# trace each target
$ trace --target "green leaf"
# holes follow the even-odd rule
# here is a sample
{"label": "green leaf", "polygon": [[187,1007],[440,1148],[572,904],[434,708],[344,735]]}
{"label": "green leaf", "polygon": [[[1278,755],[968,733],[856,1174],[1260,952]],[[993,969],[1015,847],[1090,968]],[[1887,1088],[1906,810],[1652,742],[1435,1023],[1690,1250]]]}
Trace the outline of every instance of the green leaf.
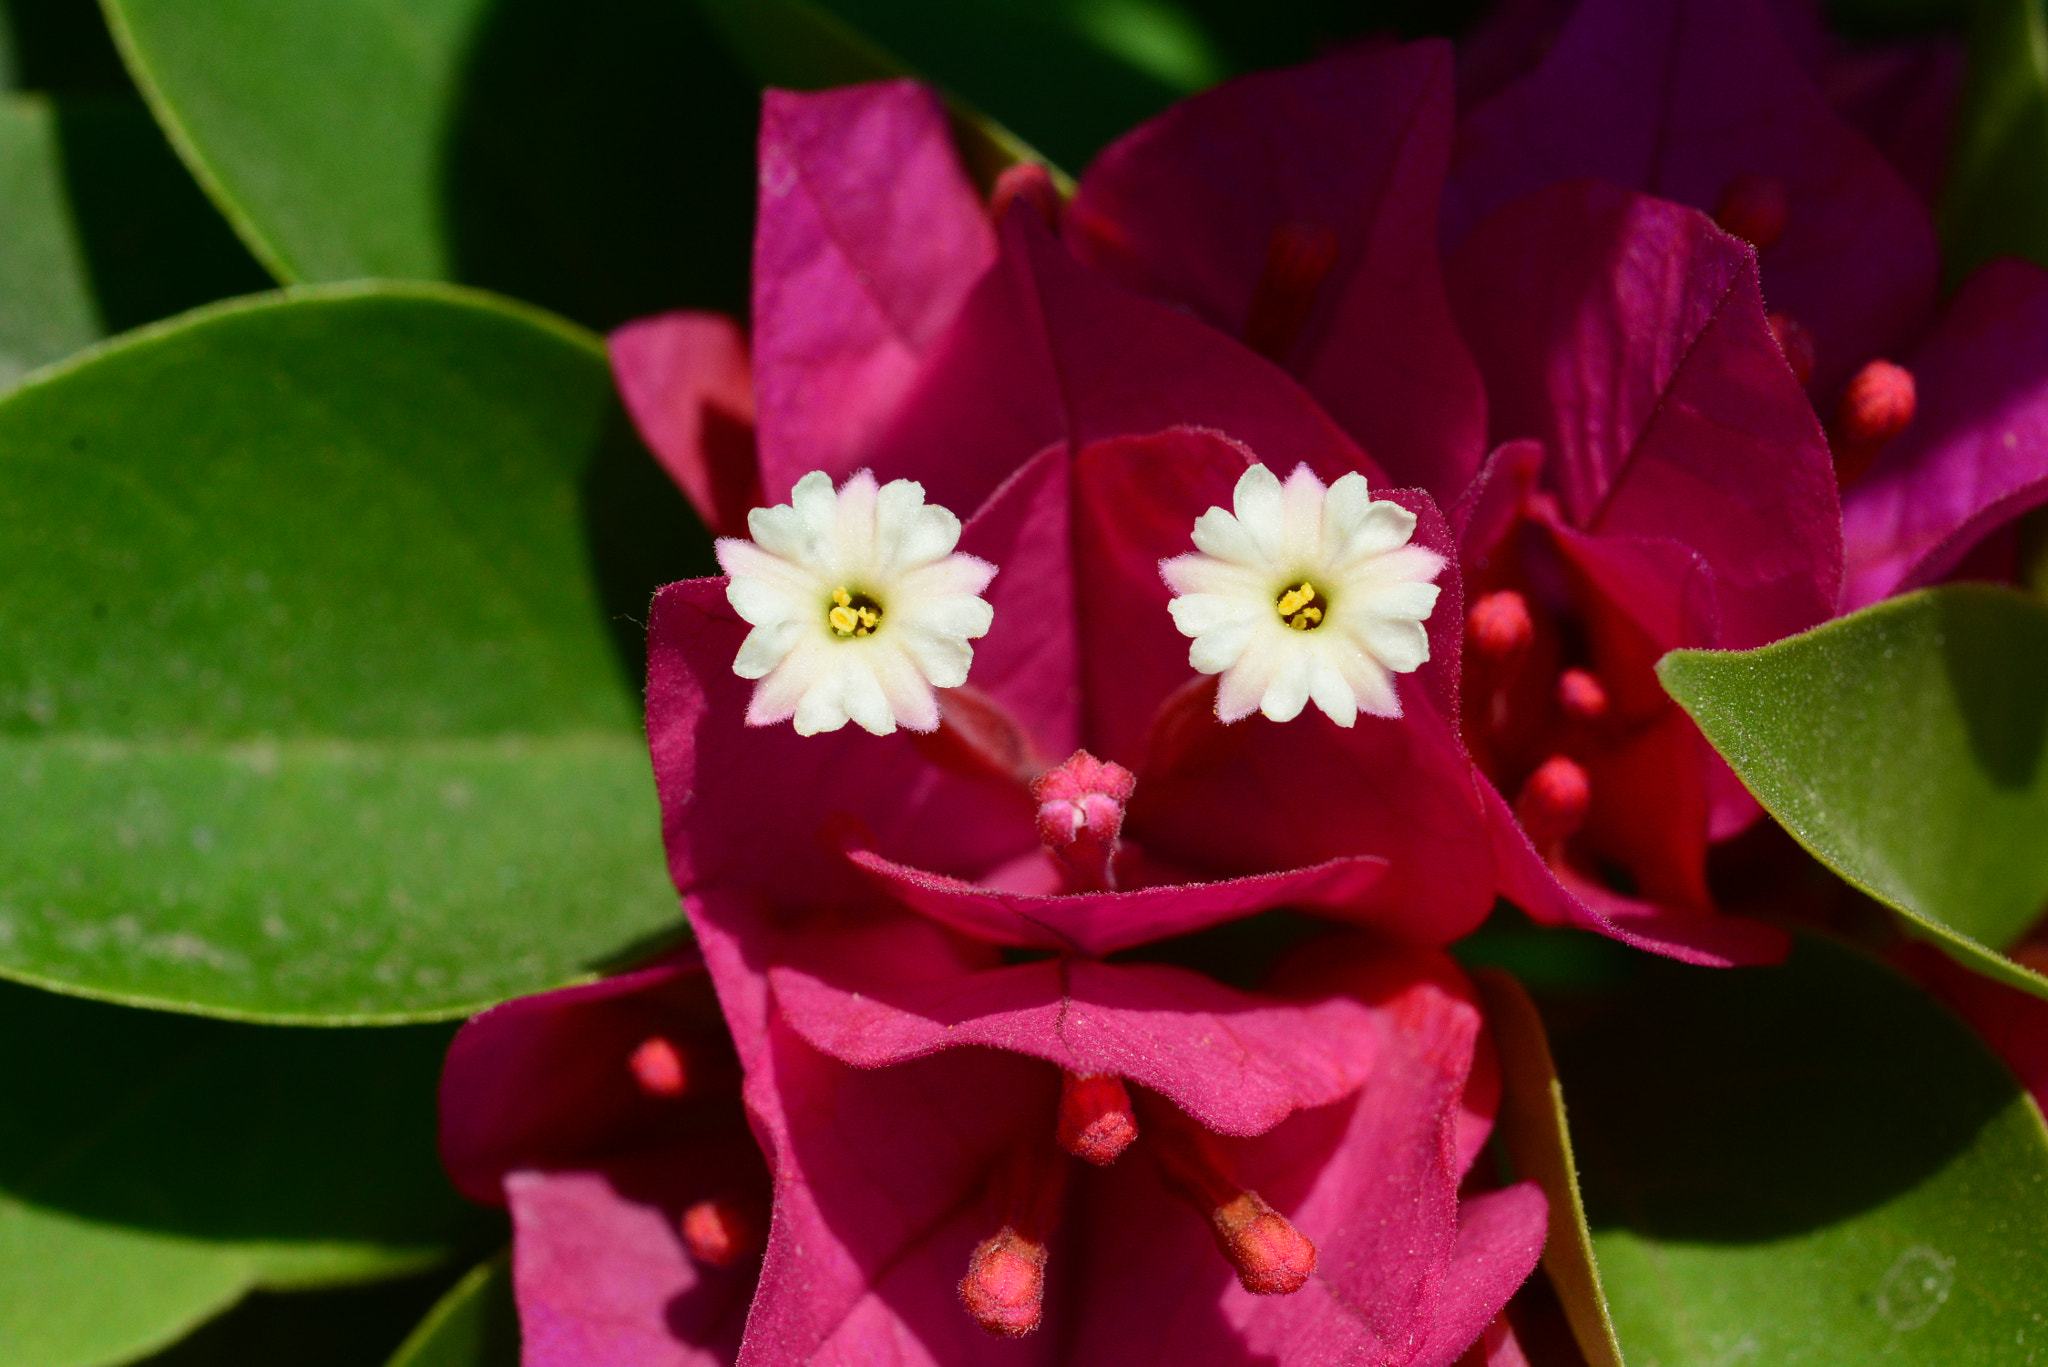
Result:
{"label": "green leaf", "polygon": [[520,1367],[520,1339],[508,1255],[501,1255],[476,1268],[446,1294],[389,1360],[387,1367]]}
{"label": "green leaf", "polygon": [[28,371],[107,336],[217,299],[265,288],[266,278],[192,182],[137,98],[119,95],[16,96],[0,97],[0,281],[0,389],[8,388]]}
{"label": "green leaf", "polygon": [[2048,647],[2048,605],[2020,592],[1980,585],[1956,585],[1898,597],[1766,647],[1748,652],[1677,651],[1659,663],[1659,677],[1759,800],[1803,845],[1837,872],[1899,913],[1911,931],[1935,942],[1962,963],[2027,991],[2048,997],[2048,980],[1998,955],[2038,920],[2048,899]]}
{"label": "green leaf", "polygon": [[1969,31],[1969,61],[1949,171],[1938,216],[1948,278],[1953,284],[1993,257],[2011,253],[2048,265],[2048,12],[2042,0],[1978,0]]}
{"label": "green leaf", "polygon": [[466,281],[525,297],[597,327],[683,304],[737,309],[744,303],[756,100],[691,7],[668,0],[415,0],[107,0],[106,8],[131,71],[182,154],[259,258],[283,283],[381,277]]}
{"label": "green leaf", "polygon": [[174,1339],[256,1286],[289,1287],[394,1275],[435,1262],[478,1234],[482,1213],[466,1205],[442,1176],[435,1151],[435,1089],[450,1027],[356,1031],[266,1028],[129,1010],[0,984],[0,1036],[35,1048],[11,1047],[0,1058],[0,1343],[0,1359],[15,1367],[55,1367],[121,1361]]}
{"label": "green leaf", "polygon": [[54,108],[41,97],[9,96],[0,99],[0,203],[7,206],[0,218],[0,391],[12,386],[26,372],[87,345],[103,335],[89,287],[85,257],[70,217]]}
{"label": "green leaf", "polygon": [[638,713],[644,612],[654,586],[701,568],[707,546],[680,497],[630,436],[595,341],[541,317],[446,288],[382,286],[253,299],[136,335],[22,385],[0,409],[0,761],[0,975],[115,1000],[252,1019],[381,1022],[464,1015],[494,1000],[559,984],[678,926]]}
{"label": "green leaf", "polygon": [[1488,967],[1473,974],[1485,1004],[1488,1025],[1498,1049],[1503,1085],[1498,1120],[1500,1134],[1515,1177],[1539,1182],[1549,1202],[1549,1223],[1542,1266],[1556,1293],[1588,1367],[1623,1367],[1621,1351],[1606,1303],[1585,1212],[1569,1134],[1561,1086],[1537,1008],[1511,974]]}
{"label": "green leaf", "polygon": [[2026,1364],[2048,1357],[2039,1304],[2048,1276],[2048,1134],[2033,1103],[1969,1030],[1894,972],[1830,941],[1804,936],[1784,967],[1708,971],[1661,961],[1646,964],[1639,988],[1611,1009],[1591,1012],[1580,1002],[1549,1016],[1601,1283],[1627,1361],[1675,1367],[1727,1364]]}

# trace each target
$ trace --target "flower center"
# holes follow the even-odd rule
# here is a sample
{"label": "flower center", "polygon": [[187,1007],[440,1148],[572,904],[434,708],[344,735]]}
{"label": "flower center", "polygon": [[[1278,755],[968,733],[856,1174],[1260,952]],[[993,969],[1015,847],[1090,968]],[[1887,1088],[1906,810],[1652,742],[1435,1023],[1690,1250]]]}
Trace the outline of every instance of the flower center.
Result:
{"label": "flower center", "polygon": [[1319,627],[1323,622],[1328,601],[1309,580],[1304,579],[1298,585],[1284,589],[1276,598],[1276,609],[1282,620],[1292,629],[1304,631]]}
{"label": "flower center", "polygon": [[881,604],[868,594],[850,589],[842,585],[832,591],[832,606],[827,613],[827,620],[835,636],[844,639],[872,636],[878,629],[882,614]]}

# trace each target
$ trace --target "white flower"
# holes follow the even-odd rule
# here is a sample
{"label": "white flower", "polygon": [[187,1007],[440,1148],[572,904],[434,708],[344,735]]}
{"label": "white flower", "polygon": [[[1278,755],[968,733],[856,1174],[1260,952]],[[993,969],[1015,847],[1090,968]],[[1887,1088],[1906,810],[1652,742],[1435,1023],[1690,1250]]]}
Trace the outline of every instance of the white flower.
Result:
{"label": "white flower", "polygon": [[1396,503],[1371,499],[1363,475],[1348,473],[1327,488],[1303,465],[1284,484],[1263,465],[1253,465],[1240,477],[1233,494],[1235,514],[1213,506],[1195,521],[1192,538],[1198,551],[1160,562],[1161,575],[1177,596],[1169,605],[1177,628],[1192,639],[1190,664],[1204,674],[1221,674],[1216,707],[1223,722],[1237,721],[1256,709],[1278,723],[1292,720],[1311,699],[1336,723],[1349,728],[1360,711],[1391,718],[1402,714],[1392,675],[1413,671],[1430,658],[1425,622],[1440,594],[1431,580],[1445,567],[1444,557],[1410,542],[1416,516]]}
{"label": "white flower", "polygon": [[881,486],[863,469],[835,492],[825,472],[811,472],[796,483],[790,504],[754,509],[748,516],[752,541],[725,537],[715,545],[719,561],[729,576],[728,600],[752,629],[733,662],[737,676],[758,680],[745,717],[750,726],[791,720],[803,736],[836,729],[851,720],[880,736],[898,727],[934,731],[940,718],[934,689],[964,684],[973,656],[968,640],[988,632],[993,609],[978,596],[996,573],[995,566],[955,551],[962,525],[950,510],[925,503],[921,484],[903,479]]}

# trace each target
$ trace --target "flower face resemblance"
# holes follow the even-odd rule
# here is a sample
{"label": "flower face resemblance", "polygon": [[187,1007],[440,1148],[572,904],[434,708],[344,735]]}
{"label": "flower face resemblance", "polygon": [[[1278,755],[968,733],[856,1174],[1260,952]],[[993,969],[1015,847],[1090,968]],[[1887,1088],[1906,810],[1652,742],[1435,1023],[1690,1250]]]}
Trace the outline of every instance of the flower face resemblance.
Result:
{"label": "flower face resemblance", "polygon": [[747,519],[754,540],[720,539],[716,554],[731,580],[726,593],[734,609],[752,628],[732,666],[739,677],[760,680],[749,703],[747,722],[758,727],[792,719],[800,735],[836,730],[851,720],[878,736],[902,726],[929,733],[939,722],[935,689],[964,684],[973,654],[968,641],[989,631],[992,609],[979,595],[996,571],[983,561],[952,552],[960,536],[960,520],[944,508],[925,504],[921,485],[900,479],[879,487],[871,473],[861,470],[835,492],[827,475],[815,471],[796,483],[790,504],[754,509]]}
{"label": "flower face resemblance", "polygon": [[1351,727],[1359,711],[1397,719],[1402,709],[1391,675],[1417,670],[1430,656],[1425,623],[1440,592],[1431,582],[1447,562],[1432,550],[1410,544],[1417,517],[1396,502],[1372,500],[1365,476],[1349,472],[1327,488],[1303,465],[1284,484],[1263,465],[1253,465],[1235,485],[1233,513],[1212,506],[1194,525],[1195,552],[1162,562],[1161,574],[1178,595],[1169,605],[1177,628],[1193,639],[1189,663],[1203,674],[1221,674],[1216,710],[1223,721],[1236,721],[1256,709],[1275,722],[1292,721],[1312,699],[1337,725]]}

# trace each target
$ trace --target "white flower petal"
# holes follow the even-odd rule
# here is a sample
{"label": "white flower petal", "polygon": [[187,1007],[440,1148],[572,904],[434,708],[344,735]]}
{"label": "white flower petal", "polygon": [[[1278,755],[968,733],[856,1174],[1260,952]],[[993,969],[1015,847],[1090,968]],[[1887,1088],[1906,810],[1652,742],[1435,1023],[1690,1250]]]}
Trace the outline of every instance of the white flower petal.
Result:
{"label": "white flower petal", "polygon": [[1224,595],[1197,593],[1174,598],[1169,604],[1169,611],[1177,628],[1185,635],[1195,637],[1228,625],[1242,625],[1248,628],[1258,618],[1255,610],[1242,600]]}
{"label": "white flower petal", "polygon": [[844,678],[842,672],[835,671],[825,677],[815,680],[802,696],[794,710],[793,725],[799,735],[809,736],[841,729],[851,718],[844,701]]}
{"label": "white flower petal", "polygon": [[1386,718],[1400,718],[1402,710],[1393,677],[1368,654],[1359,651],[1344,662],[1346,676],[1357,698],[1359,710],[1365,713]]}
{"label": "white flower petal", "polygon": [[[819,542],[815,533],[793,507],[786,505],[753,508],[748,515],[748,527],[754,545],[765,554],[788,561],[801,562],[815,559]],[[721,565],[725,563],[725,539],[718,542]],[[733,537],[735,544],[748,544]]]}
{"label": "white flower petal", "polygon": [[1267,558],[1236,516],[1224,509],[1212,507],[1197,518],[1193,530],[1193,543],[1201,553],[1223,562],[1244,566],[1260,565]]}
{"label": "white flower petal", "polygon": [[1413,512],[1392,501],[1370,501],[1331,558],[1339,564],[1349,564],[1369,557],[1382,555],[1407,545],[1417,525],[1417,517]]}
{"label": "white flower petal", "polygon": [[1318,555],[1322,563],[1334,563],[1340,556],[1347,540],[1372,503],[1364,475],[1352,472],[1341,477],[1329,487],[1323,505],[1318,536]]}
{"label": "white flower petal", "polygon": [[879,489],[871,471],[861,470],[848,479],[839,490],[829,545],[829,559],[838,574],[850,578],[862,577],[858,572],[864,570],[872,577],[886,570],[887,555],[880,553],[877,535],[877,508]]}
{"label": "white flower petal", "polygon": [[[1190,665],[1219,675],[1216,713],[1228,722],[1257,709],[1278,722],[1298,716],[1310,700],[1340,725],[1353,725],[1359,711],[1398,717],[1401,706],[1391,671],[1410,672],[1428,660],[1426,621],[1441,596],[1432,581],[1447,565],[1442,555],[1411,543],[1418,518],[1395,502],[1373,499],[1364,475],[1348,473],[1326,488],[1307,466],[1298,467],[1283,484],[1262,464],[1243,474],[1234,491],[1234,514],[1211,508],[1193,524],[1195,552],[1160,562],[1161,577],[1176,594],[1169,606],[1176,628],[1191,639]],[[1287,626],[1277,614],[1277,600],[1285,590],[1305,583],[1314,589],[1323,617],[1297,619],[1302,629]]]}
{"label": "white flower petal", "polygon": [[750,698],[746,717],[747,725],[770,725],[789,720],[795,712],[802,698],[817,681],[820,672],[808,658],[815,643],[801,641],[796,650],[771,672],[757,683]]}
{"label": "white flower petal", "polygon": [[1310,667],[1308,682],[1308,693],[1311,700],[1339,726],[1349,728],[1356,724],[1357,698],[1351,685],[1327,651],[1317,649],[1309,652]]}
{"label": "white flower petal", "polygon": [[971,663],[972,649],[957,641],[922,638],[939,651],[957,651],[957,667],[950,671],[936,666],[941,662],[918,657],[918,638],[903,638],[897,646],[879,645],[875,652],[875,674],[897,725],[921,732],[935,731],[939,722],[939,710],[935,687],[956,687],[964,681]]}
{"label": "white flower petal", "polygon": [[1227,723],[1240,720],[1257,710],[1279,661],[1279,652],[1248,652],[1234,665],[1222,673],[1218,682],[1216,709],[1219,719]]}
{"label": "white flower petal", "polygon": [[1230,563],[1203,554],[1189,553],[1160,562],[1161,577],[1173,591],[1179,594],[1208,594],[1250,596],[1267,587],[1271,575],[1248,567]]}
{"label": "white flower petal", "polygon": [[[795,621],[805,614],[803,605],[790,593],[783,588],[750,576],[736,576],[730,579],[727,588],[727,600],[743,620],[756,627],[767,627]],[[823,616],[822,594],[810,604],[810,610]]]}
{"label": "white flower petal", "polygon": [[1421,621],[1405,618],[1370,618],[1349,628],[1350,634],[1363,645],[1383,668],[1400,673],[1412,672],[1428,661],[1430,652],[1427,632]]}
{"label": "white flower petal", "polygon": [[791,653],[803,631],[803,625],[792,620],[769,625],[757,625],[747,636],[734,660],[733,669],[735,674],[744,679],[761,679],[782,664]]}
{"label": "white flower petal", "polygon": [[1281,511],[1281,558],[1288,562],[1307,562],[1320,555],[1325,488],[1305,463],[1298,466],[1282,486]]}
{"label": "white flower petal", "polygon": [[[921,485],[904,479],[881,486],[863,469],[835,490],[824,472],[811,472],[795,483],[789,505],[753,510],[748,521],[756,540],[721,539],[719,561],[728,573],[727,597],[736,612],[754,627],[734,657],[734,673],[757,681],[746,715],[751,725],[791,720],[801,735],[836,730],[851,720],[881,736],[902,725],[927,730],[937,725],[936,688],[964,684],[973,656],[966,640],[988,632],[993,610],[979,595],[997,571],[983,560],[954,552],[962,527],[950,510],[925,504]],[[879,608],[872,635],[841,636],[831,623],[832,596],[842,590]]]}
{"label": "white flower petal", "polygon": [[971,555],[957,554],[908,571],[898,580],[892,594],[892,598],[915,602],[934,601],[942,597],[979,595],[997,573],[996,567]]}
{"label": "white flower petal", "polygon": [[1277,652],[1276,667],[1260,699],[1260,711],[1272,721],[1285,723],[1300,715],[1308,700],[1311,665],[1314,655],[1310,649],[1293,649]]}
{"label": "white flower petal", "polygon": [[1439,574],[1447,563],[1442,556],[1426,548],[1409,545],[1360,562],[1347,570],[1347,581],[1373,587],[1405,583],[1427,584]]}
{"label": "white flower petal", "polygon": [[1247,469],[1235,486],[1232,499],[1237,520],[1256,547],[1260,556],[1268,561],[1276,560],[1282,552],[1283,519],[1283,501],[1280,481],[1263,464],[1255,464]]}
{"label": "white flower petal", "polygon": [[958,687],[965,682],[972,660],[972,647],[958,635],[940,633],[913,627],[891,635],[897,649],[923,673],[930,686],[942,688]]}
{"label": "white flower petal", "polygon": [[857,647],[847,653],[859,656],[855,663],[838,671],[846,716],[871,733],[880,736],[892,734],[896,729],[895,713],[876,673],[877,658],[893,652]]}
{"label": "white flower petal", "polygon": [[[918,605],[914,614],[904,613],[913,619],[905,624],[908,630],[928,632],[961,640],[980,637],[986,634],[993,622],[993,610],[986,601],[970,595],[952,594]],[[940,686],[958,686],[958,681]]]}
{"label": "white flower petal", "polygon": [[958,518],[943,507],[921,506],[916,515],[906,521],[894,556],[898,572],[908,571],[940,561],[951,554],[957,545],[962,529]]}
{"label": "white flower petal", "polygon": [[1377,588],[1345,600],[1347,607],[1339,610],[1349,615],[1348,605],[1355,603],[1359,618],[1403,619],[1419,622],[1427,619],[1440,595],[1441,589],[1435,584],[1400,581]]}
{"label": "white flower petal", "polygon": [[1247,623],[1229,623],[1206,632],[1194,638],[1189,651],[1190,665],[1200,673],[1213,674],[1233,669],[1244,656],[1256,633],[1252,625]]}

